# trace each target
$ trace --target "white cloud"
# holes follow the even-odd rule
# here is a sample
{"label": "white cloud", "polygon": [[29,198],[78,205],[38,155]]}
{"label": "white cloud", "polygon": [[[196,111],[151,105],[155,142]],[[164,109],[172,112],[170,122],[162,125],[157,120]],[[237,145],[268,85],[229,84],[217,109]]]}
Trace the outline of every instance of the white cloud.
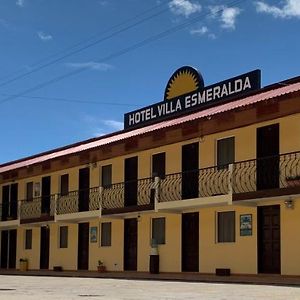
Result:
{"label": "white cloud", "polygon": [[103,124],[111,128],[116,130],[120,130],[123,129],[124,125],[123,126],[123,122],[121,122],[114,120],[103,120],[103,122],[102,120]]}
{"label": "white cloud", "polygon": [[281,8],[277,6],[273,6],[261,1],[259,1],[255,3],[257,12],[270,14],[276,18],[289,18],[296,17],[300,18],[300,1],[298,0],[284,0],[284,4]]}
{"label": "white cloud", "polygon": [[53,39],[53,36],[49,34],[45,34],[44,32],[40,31],[37,33],[39,38],[43,41],[49,41]]}
{"label": "white cloud", "polygon": [[112,65],[104,63],[99,63],[91,61],[90,62],[76,63],[66,63],[66,66],[73,68],[82,68],[99,71],[108,71],[113,69],[114,68]]}
{"label": "white cloud", "polygon": [[177,15],[185,15],[183,16],[188,17],[192,14],[198,12],[200,12],[202,8],[200,4],[198,2],[194,2],[194,3],[188,0],[173,0],[169,2],[169,7],[171,11],[171,12]]}
{"label": "white cloud", "polygon": [[24,7],[25,3],[25,0],[17,0],[16,3],[16,5],[20,7]]}
{"label": "white cloud", "polygon": [[223,5],[219,5],[217,6],[210,6],[209,8],[212,14],[212,17],[215,18],[219,18],[220,22],[222,23],[221,27],[228,29],[235,29],[235,25],[237,16],[241,13],[241,10],[237,7],[227,7]]}
{"label": "white cloud", "polygon": [[206,36],[211,39],[216,39],[216,35],[213,33],[211,33],[209,29],[205,26],[201,26],[201,27],[193,29],[190,30],[190,34],[198,36]]}

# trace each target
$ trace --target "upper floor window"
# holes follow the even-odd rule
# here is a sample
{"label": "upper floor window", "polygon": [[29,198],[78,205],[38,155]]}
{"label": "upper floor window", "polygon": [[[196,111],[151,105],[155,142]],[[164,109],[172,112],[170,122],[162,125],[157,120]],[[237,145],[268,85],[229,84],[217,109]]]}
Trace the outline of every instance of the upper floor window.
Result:
{"label": "upper floor window", "polygon": [[229,164],[230,164],[234,163],[235,157],[235,139],[234,137],[231,137],[227,138],[221,139],[217,141],[217,163],[218,169],[220,169],[227,168]]}
{"label": "upper floor window", "polygon": [[111,164],[109,165],[102,166],[101,175],[102,173],[101,186],[104,187],[109,187],[112,183],[112,166]]}
{"label": "upper floor window", "polygon": [[33,199],[33,182],[28,182],[26,185],[26,200],[28,200],[28,201]]}
{"label": "upper floor window", "polygon": [[165,176],[165,169],[166,153],[164,152],[156,154],[155,153],[152,157],[152,177],[160,177],[162,180]]}
{"label": "upper floor window", "polygon": [[68,195],[69,191],[69,174],[65,174],[61,176],[60,185],[60,193],[63,197],[63,195]]}

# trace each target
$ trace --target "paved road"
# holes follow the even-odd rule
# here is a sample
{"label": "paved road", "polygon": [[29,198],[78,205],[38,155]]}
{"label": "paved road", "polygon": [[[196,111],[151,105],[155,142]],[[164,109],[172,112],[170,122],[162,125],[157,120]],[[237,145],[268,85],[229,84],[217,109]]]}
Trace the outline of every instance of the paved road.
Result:
{"label": "paved road", "polygon": [[265,286],[261,285],[221,284],[195,283],[174,282],[160,281],[145,281],[91,278],[72,278],[25,276],[8,276],[0,275],[0,299],[7,300],[41,300],[74,299],[78,300],[93,299],[127,299],[148,299],[154,300],[159,299],[169,300],[178,299],[190,300],[194,299],[201,300],[240,300],[267,299],[276,300],[280,299],[289,300],[300,300],[300,288],[294,287]]}

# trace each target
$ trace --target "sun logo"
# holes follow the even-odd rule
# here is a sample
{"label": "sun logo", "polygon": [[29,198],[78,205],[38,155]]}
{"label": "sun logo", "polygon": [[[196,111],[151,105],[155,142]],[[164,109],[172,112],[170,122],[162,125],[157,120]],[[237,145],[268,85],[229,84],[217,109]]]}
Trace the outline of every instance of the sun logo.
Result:
{"label": "sun logo", "polygon": [[204,86],[203,81],[201,74],[199,74],[197,70],[193,68],[188,66],[185,66],[181,68],[174,72],[167,84],[165,92],[165,100],[169,100],[182,95],[195,91]]}

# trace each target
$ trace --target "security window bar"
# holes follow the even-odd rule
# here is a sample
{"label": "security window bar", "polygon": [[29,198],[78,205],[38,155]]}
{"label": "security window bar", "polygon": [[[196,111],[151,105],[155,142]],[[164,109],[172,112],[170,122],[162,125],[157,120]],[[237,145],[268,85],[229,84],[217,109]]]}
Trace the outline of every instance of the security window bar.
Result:
{"label": "security window bar", "polygon": [[104,222],[106,223],[101,223],[101,245],[102,247],[107,246],[111,246],[111,222]]}
{"label": "security window bar", "polygon": [[152,245],[156,245],[165,244],[165,218],[153,218],[152,221],[152,239],[151,243]]}
{"label": "security window bar", "polygon": [[218,140],[217,143],[217,166],[219,170],[228,168],[228,165],[234,163],[235,157],[235,138],[233,137],[229,137],[231,138],[226,138]]}
{"label": "security window bar", "polygon": [[61,226],[60,229],[60,248],[68,248],[68,226]]}
{"label": "security window bar", "polygon": [[235,242],[235,212],[233,211],[230,211],[226,212],[218,212],[217,219],[218,232],[217,233],[217,239],[218,243]]}

